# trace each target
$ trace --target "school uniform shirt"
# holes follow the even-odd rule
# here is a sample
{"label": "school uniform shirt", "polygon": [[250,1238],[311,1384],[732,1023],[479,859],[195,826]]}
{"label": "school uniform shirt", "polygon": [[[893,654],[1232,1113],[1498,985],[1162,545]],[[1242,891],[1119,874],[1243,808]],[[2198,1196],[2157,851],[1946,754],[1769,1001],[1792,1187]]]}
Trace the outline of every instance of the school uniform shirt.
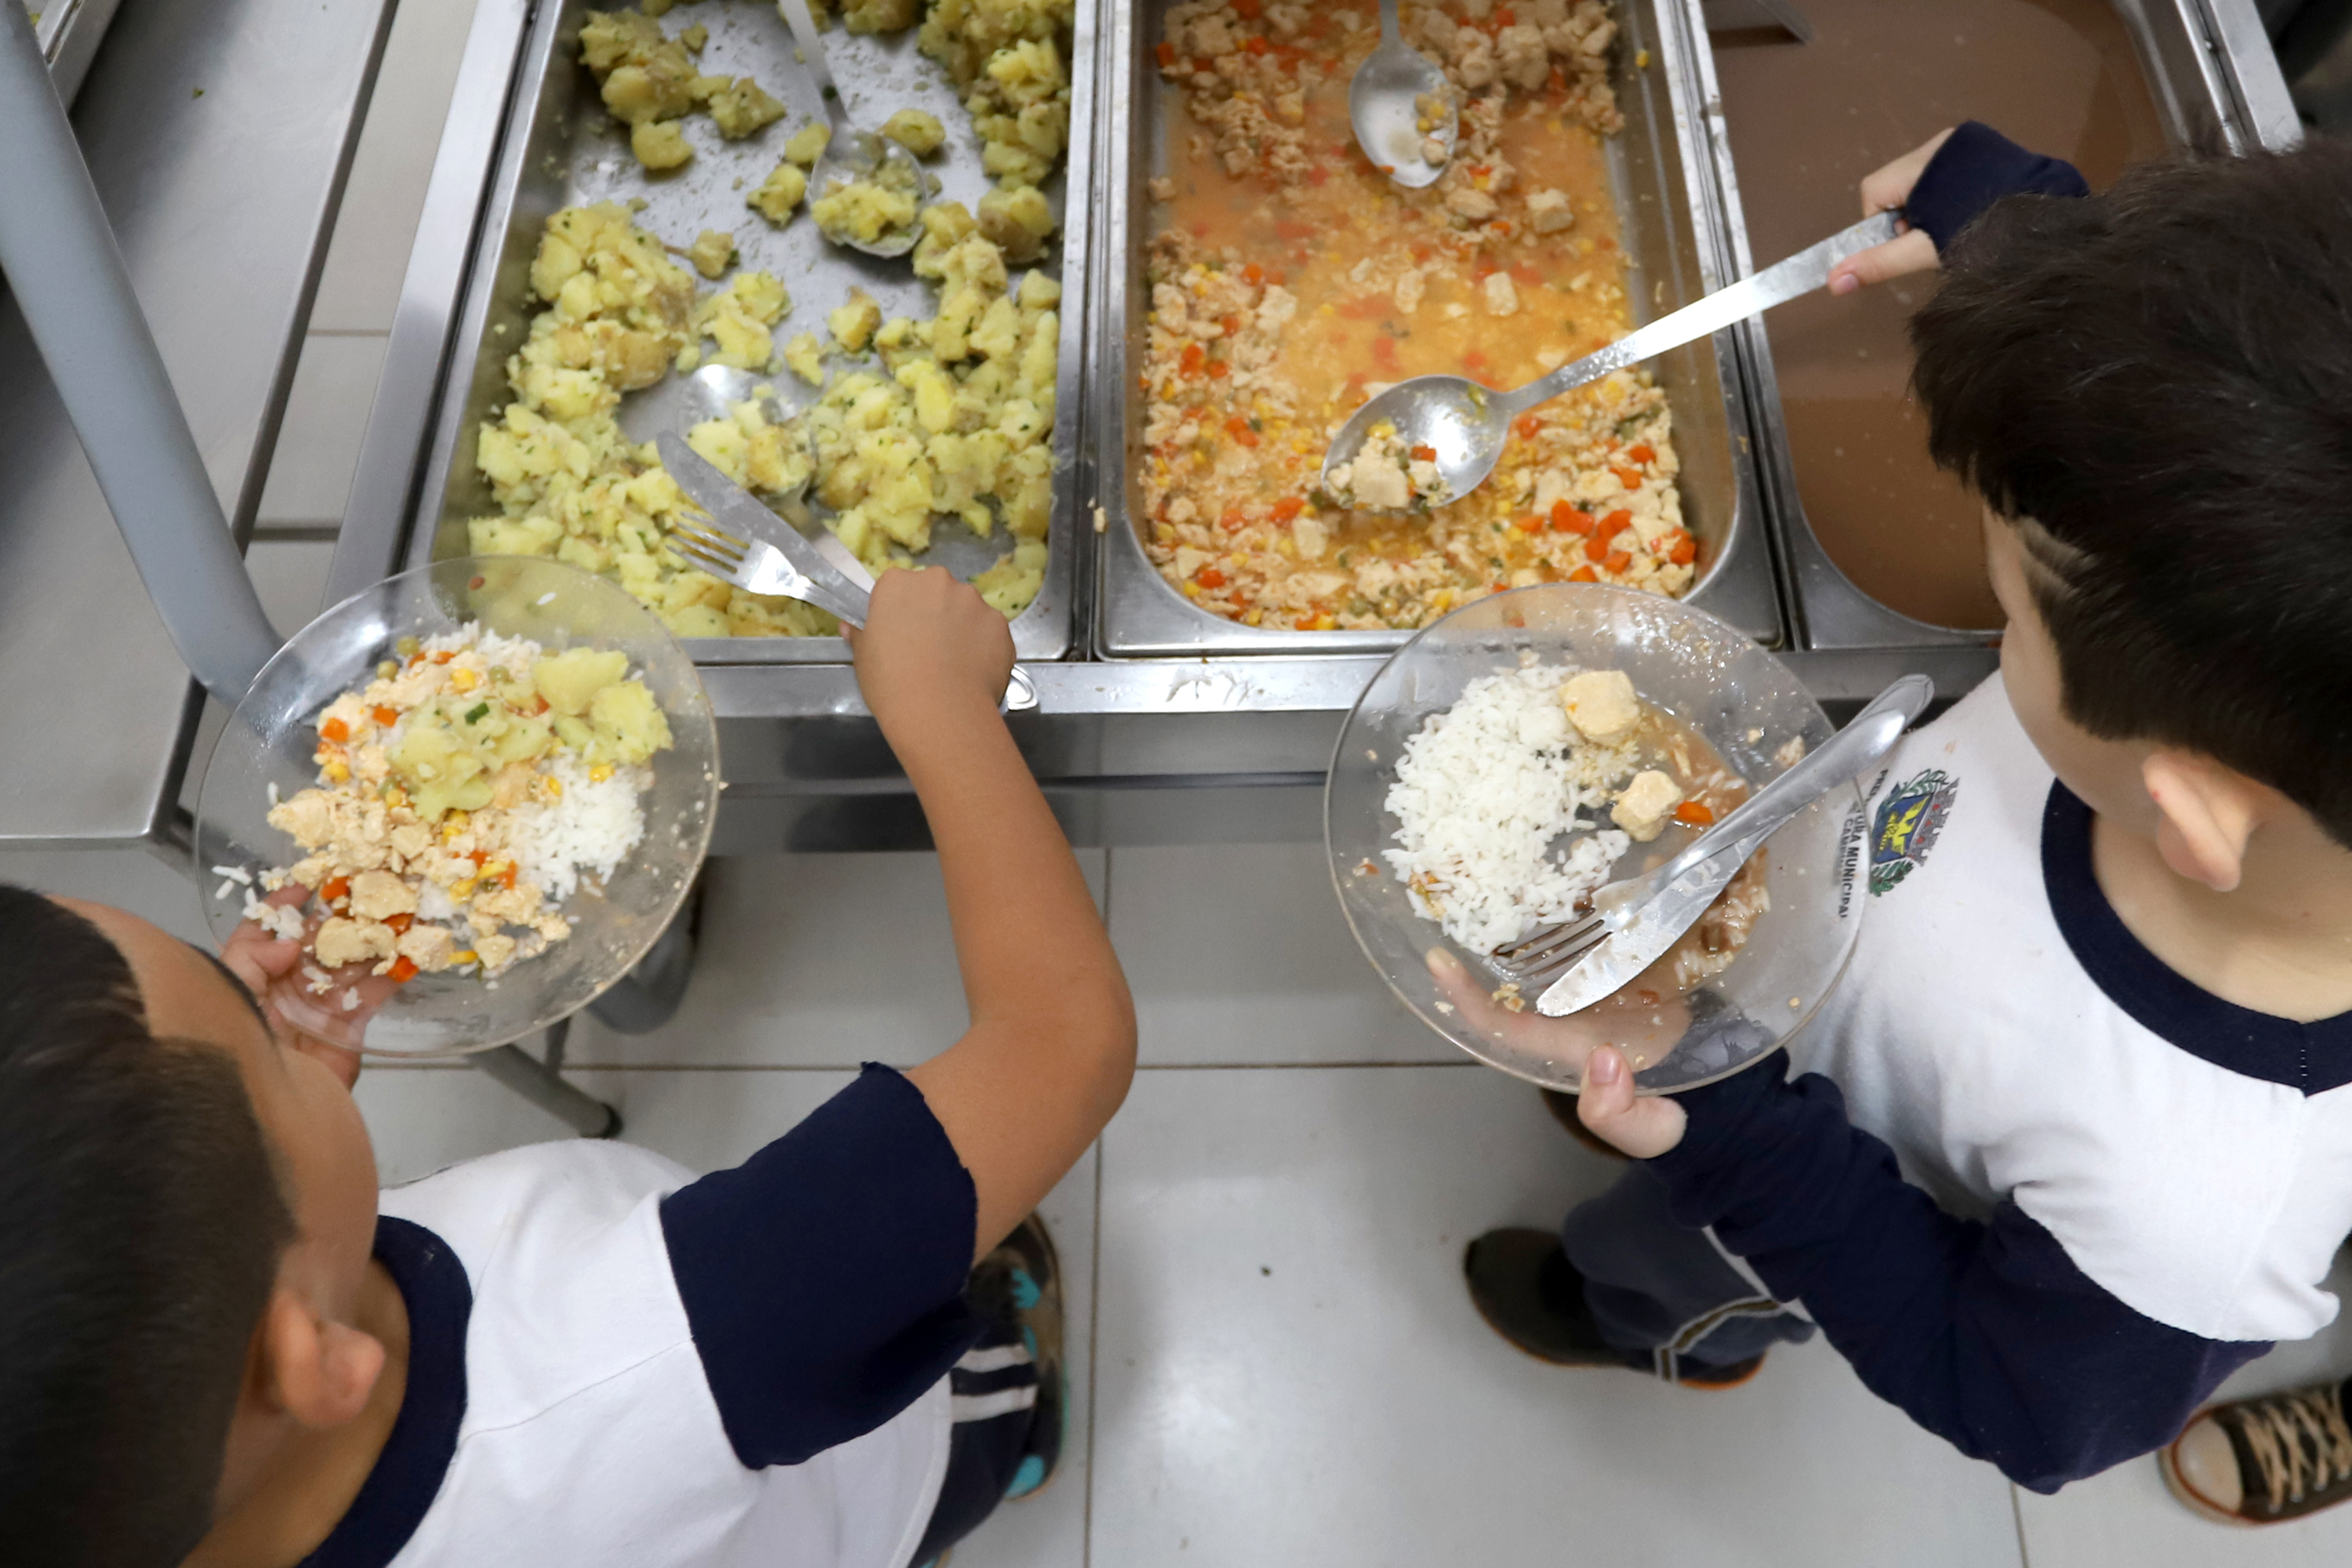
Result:
{"label": "school uniform shirt", "polygon": [[978,1337],[982,1324],[962,1303],[977,1216],[972,1183],[918,1089],[894,1071],[870,1065],[857,1080],[742,1166],[698,1178],[667,1159],[624,1144],[576,1140],[522,1148],[459,1165],[382,1195],[376,1251],[407,1301],[411,1342],[405,1397],[387,1445],[351,1510],[309,1562],[312,1568],[905,1568],[928,1521],[946,1468],[951,1420],[947,1370]]}
{"label": "school uniform shirt", "polygon": [[1861,921],[1850,969],[1789,1055],[1684,1098],[1691,1117],[1683,1144],[1655,1162],[1683,1223],[1707,1226],[1782,1299],[1801,1303],[1871,1387],[1968,1452],[2041,1491],[2165,1445],[2227,1374],[2280,1340],[2307,1338],[2334,1321],[2339,1303],[2322,1283],[2352,1218],[2352,1014],[2304,1025],[2222,1002],[2166,967],[2127,931],[2093,876],[2090,810],[2057,782],[2018,723],[1998,676],[1896,749],[1843,837],[1841,918]]}

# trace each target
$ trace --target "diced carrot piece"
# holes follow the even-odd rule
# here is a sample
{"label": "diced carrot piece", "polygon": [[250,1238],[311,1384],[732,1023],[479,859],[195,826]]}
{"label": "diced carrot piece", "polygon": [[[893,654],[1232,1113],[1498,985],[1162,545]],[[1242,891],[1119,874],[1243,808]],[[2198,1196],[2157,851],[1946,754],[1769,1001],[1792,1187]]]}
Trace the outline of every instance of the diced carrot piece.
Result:
{"label": "diced carrot piece", "polygon": [[1597,581],[1597,574],[1590,565],[1577,567],[1569,576],[1570,582],[1589,583]]}
{"label": "diced carrot piece", "polygon": [[1230,365],[1224,361],[1211,361],[1206,367],[1208,374],[1212,380],[1225,379],[1230,374]]}
{"label": "diced carrot piece", "polygon": [[1584,554],[1589,561],[1596,563],[1602,561],[1611,551],[1606,536],[1597,533],[1584,545]]}
{"label": "diced carrot piece", "polygon": [[1219,519],[1220,526],[1229,532],[1237,531],[1247,524],[1248,519],[1245,511],[1240,505],[1227,507]]}
{"label": "diced carrot piece", "polygon": [[1520,416],[1513,424],[1513,431],[1521,440],[1532,440],[1542,428],[1541,421],[1533,414]]}
{"label": "diced carrot piece", "polygon": [[1245,20],[1257,20],[1262,12],[1261,0],[1232,0],[1233,6],[1237,16]]}
{"label": "diced carrot piece", "polygon": [[404,954],[395,959],[388,973],[390,977],[396,983],[404,984],[419,973],[418,966]]}
{"label": "diced carrot piece", "polygon": [[1510,267],[1509,270],[1516,282],[1528,287],[1538,287],[1544,282],[1544,277],[1540,269],[1531,263],[1520,262]]}
{"label": "diced carrot piece", "polygon": [[1630,566],[1632,558],[1629,552],[1622,551],[1612,551],[1602,563],[1606,569],[1613,573],[1622,573]]}
{"label": "diced carrot piece", "polygon": [[1244,266],[1242,274],[1244,280],[1253,285],[1260,283],[1264,277],[1264,269],[1257,264],[1253,262]]}
{"label": "diced carrot piece", "polygon": [[1436,450],[1432,447],[1424,445],[1415,445],[1410,448],[1410,456],[1413,460],[1423,461],[1434,461],[1437,456]]}
{"label": "diced carrot piece", "polygon": [[1305,505],[1303,498],[1296,496],[1287,496],[1276,500],[1273,505],[1271,514],[1275,522],[1288,522],[1299,515]]}
{"label": "diced carrot piece", "polygon": [[1518,531],[1530,534],[1541,531],[1544,527],[1544,520],[1538,515],[1530,513],[1517,520],[1513,526]]}
{"label": "diced carrot piece", "polygon": [[378,726],[388,729],[395,724],[399,715],[395,710],[388,706],[378,706],[372,710],[372,717]]}
{"label": "diced carrot piece", "polygon": [[466,858],[471,860],[478,868],[484,865],[488,858],[486,850],[478,848],[468,852]]}
{"label": "diced carrot piece", "polygon": [[1219,318],[1219,325],[1222,331],[1228,336],[1235,335],[1240,331],[1241,321],[1238,315],[1228,314]]}
{"label": "diced carrot piece", "polygon": [[1612,472],[1624,488],[1630,490],[1639,488],[1642,482],[1642,476],[1637,470],[1617,464],[1611,464]]}
{"label": "diced carrot piece", "polygon": [[1155,54],[1160,67],[1164,69],[1171,68],[1175,65],[1178,57],[1176,47],[1171,42],[1162,41],[1156,47]]}
{"label": "diced carrot piece", "polygon": [[396,913],[387,917],[383,923],[397,933],[404,933],[413,922],[414,915],[406,913]]}
{"label": "diced carrot piece", "polygon": [[1223,586],[1227,581],[1221,569],[1213,565],[1201,568],[1195,574],[1194,581],[1203,588],[1213,589]]}
{"label": "diced carrot piece", "polygon": [[330,718],[320,727],[320,733],[326,740],[337,742],[344,742],[350,739],[350,731],[346,722],[341,718]]}
{"label": "diced carrot piece", "polygon": [[1462,357],[1462,362],[1465,368],[1475,370],[1482,370],[1487,367],[1490,363],[1487,355],[1482,351],[1474,349],[1465,353]]}
{"label": "diced carrot piece", "polygon": [[450,662],[454,658],[454,652],[446,650],[433,653],[430,657],[431,662],[439,665],[445,665]]}
{"label": "diced carrot piece", "polygon": [[1224,428],[1228,436],[1239,445],[1247,447],[1256,447],[1260,443],[1260,437],[1245,419],[1236,416],[1228,418],[1224,423]]}
{"label": "diced carrot piece", "polygon": [[1629,510],[1620,509],[1610,512],[1600,520],[1595,531],[1595,539],[1605,540],[1612,538],[1618,533],[1632,526],[1633,517]]}
{"label": "diced carrot piece", "polygon": [[1189,375],[1201,374],[1205,363],[1205,353],[1198,342],[1187,343],[1180,358],[1180,372]]}
{"label": "diced carrot piece", "polygon": [[1669,560],[1675,564],[1690,564],[1695,559],[1696,552],[1696,542],[1687,532],[1677,531],[1669,552]]}
{"label": "diced carrot piece", "polygon": [[1267,53],[1270,47],[1267,40],[1264,37],[1254,36],[1244,40],[1244,47],[1245,51],[1255,55],[1264,55]]}
{"label": "diced carrot piece", "polygon": [[1638,444],[1627,449],[1626,456],[1630,461],[1635,464],[1645,466],[1654,462],[1656,456],[1654,449],[1646,444]]}
{"label": "diced carrot piece", "polygon": [[1513,8],[1507,5],[1497,7],[1494,14],[1494,18],[1498,27],[1505,27],[1516,25],[1516,16]]}
{"label": "diced carrot piece", "polygon": [[1677,821],[1689,826],[1709,826],[1715,821],[1715,814],[1704,802],[1695,799],[1683,801],[1673,815]]}
{"label": "diced carrot piece", "polygon": [[348,897],[350,890],[350,880],[341,877],[332,879],[322,884],[319,890],[320,896],[324,902],[331,903]]}

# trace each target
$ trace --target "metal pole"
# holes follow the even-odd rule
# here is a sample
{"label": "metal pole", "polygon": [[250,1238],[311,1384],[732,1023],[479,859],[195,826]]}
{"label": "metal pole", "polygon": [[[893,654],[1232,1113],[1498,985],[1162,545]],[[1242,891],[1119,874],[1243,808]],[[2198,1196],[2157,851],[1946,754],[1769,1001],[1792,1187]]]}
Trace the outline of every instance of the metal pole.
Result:
{"label": "metal pole", "polygon": [[144,583],[184,663],[211,693],[233,707],[280,644],[259,603],[140,306],[23,5],[0,0],[0,263]]}
{"label": "metal pole", "polygon": [[470,1055],[466,1058],[470,1064],[572,1128],[581,1136],[597,1139],[616,1138],[624,1125],[620,1112],[614,1107],[589,1095],[562,1077],[556,1067],[542,1063],[511,1043]]}

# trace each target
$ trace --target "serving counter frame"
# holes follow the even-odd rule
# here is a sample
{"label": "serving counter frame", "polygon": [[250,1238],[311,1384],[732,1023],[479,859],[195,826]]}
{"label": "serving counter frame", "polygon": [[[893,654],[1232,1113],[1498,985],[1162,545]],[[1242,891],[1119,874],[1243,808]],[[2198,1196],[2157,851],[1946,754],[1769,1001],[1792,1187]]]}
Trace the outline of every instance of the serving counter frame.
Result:
{"label": "serving counter frame", "polygon": [[[1388,650],[1290,633],[1286,643],[1160,645],[1127,635],[1118,605],[1134,574],[1110,565],[1129,547],[1123,434],[1110,407],[1125,357],[1106,346],[1135,330],[1125,299],[1145,237],[1129,218],[1140,209],[1133,73],[1141,47],[1132,10],[1111,0],[1080,0],[1074,97],[1085,142],[1073,147],[1071,230],[1064,308],[1081,326],[1082,353],[1063,362],[1062,472],[1053,527],[1069,569],[1065,647],[1030,661],[1041,705],[1009,722],[1073,840],[1086,846],[1318,838],[1323,778],[1345,716]],[[439,519],[447,479],[446,445],[434,437],[468,390],[487,315],[483,282],[510,262],[515,192],[553,61],[548,41],[562,32],[528,0],[480,0],[451,120],[443,138],[331,575],[330,602],[410,562]],[[763,663],[695,652],[720,721],[726,793],[712,852],[921,847],[929,837],[908,784],[864,707],[837,639]],[[1948,702],[1990,674],[1999,657],[1985,642],[1882,621],[1883,632],[1828,647],[1781,631],[1820,616],[1804,558],[1776,515],[1752,323],[1724,333],[1715,353],[1738,373],[1721,391],[1746,426],[1730,431],[1761,527],[1727,537],[1772,542],[1773,595],[1723,613],[1783,654],[1837,720],[1906,671],[1928,673]],[[2250,0],[2126,0],[2194,70],[2166,77],[2249,145],[2293,140],[2294,118]],[[1742,275],[1749,267],[1698,0],[1637,0],[1660,37],[1651,40],[1682,148],[1707,153],[1685,183],[1712,279]]]}

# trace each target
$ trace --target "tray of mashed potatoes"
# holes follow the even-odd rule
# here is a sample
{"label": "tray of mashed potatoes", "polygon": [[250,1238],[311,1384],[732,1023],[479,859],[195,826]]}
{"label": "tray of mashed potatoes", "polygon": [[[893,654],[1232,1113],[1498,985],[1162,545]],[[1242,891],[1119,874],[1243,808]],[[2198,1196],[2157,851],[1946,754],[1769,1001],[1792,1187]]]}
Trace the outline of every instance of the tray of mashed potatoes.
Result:
{"label": "tray of mashed potatoes", "polygon": [[1318,473],[1332,433],[1370,395],[1416,374],[1457,373],[1498,388],[1521,384],[1725,282],[1721,183],[1706,132],[1712,76],[1697,5],[1675,0],[1450,0],[1403,5],[1406,39],[1444,67],[1457,105],[1460,140],[1445,175],[1421,192],[1395,187],[1357,148],[1347,115],[1349,79],[1381,37],[1371,0],[1172,0],[1139,7],[1111,39],[1099,269],[1104,362],[1094,384],[1090,443],[1124,455],[1124,483],[1107,483],[1098,648],[1108,656],[1387,649],[1462,604],[1535,582],[1597,582],[1688,598],[1769,645],[1782,635],[1731,332],[1688,346],[1538,409],[1518,421],[1493,479],[1468,497],[1378,510],[1322,489]]}
{"label": "tray of mashed potatoes", "polygon": [[[1084,276],[1087,218],[1091,103],[1092,8],[1075,0],[811,0],[853,119],[905,144],[923,169],[922,189],[880,180],[813,188],[827,121],[775,5],[742,0],[563,1],[532,19],[433,430],[407,565],[480,553],[550,556],[611,577],[654,611],[699,663],[837,663],[847,657],[833,616],[795,601],[745,593],[692,568],[666,549],[667,529],[695,510],[662,468],[650,440],[667,427],[808,533],[828,529],[871,571],[940,563],[971,582],[1010,621],[1023,658],[1054,658],[1072,645],[1074,559],[1083,532],[1076,469],[1082,316],[1062,280]],[[908,233],[919,241],[906,256],[877,259],[840,243]]]}

